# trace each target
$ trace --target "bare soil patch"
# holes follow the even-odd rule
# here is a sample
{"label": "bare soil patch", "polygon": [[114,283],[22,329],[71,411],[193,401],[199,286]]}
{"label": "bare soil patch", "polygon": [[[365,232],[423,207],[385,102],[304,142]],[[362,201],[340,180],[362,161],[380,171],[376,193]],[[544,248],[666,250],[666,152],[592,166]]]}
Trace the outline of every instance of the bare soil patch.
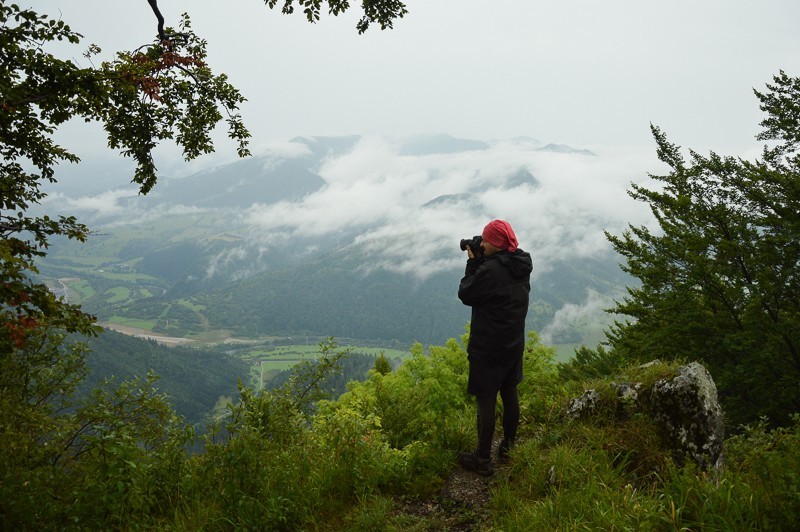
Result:
{"label": "bare soil patch", "polygon": [[459,466],[454,467],[445,485],[435,497],[426,500],[404,501],[399,508],[400,513],[417,516],[425,519],[432,524],[432,529],[463,532],[476,532],[491,528],[491,489],[494,482],[503,477],[501,471],[505,467],[496,460],[496,452],[499,440],[493,444],[493,465],[496,475],[489,477],[484,477],[473,472],[467,471]]}
{"label": "bare soil patch", "polygon": [[184,345],[194,343],[194,340],[181,337],[172,337],[153,332],[145,329],[134,327],[113,323],[101,323],[100,325],[108,329],[124,334],[145,339],[153,340],[161,344],[171,346]]}

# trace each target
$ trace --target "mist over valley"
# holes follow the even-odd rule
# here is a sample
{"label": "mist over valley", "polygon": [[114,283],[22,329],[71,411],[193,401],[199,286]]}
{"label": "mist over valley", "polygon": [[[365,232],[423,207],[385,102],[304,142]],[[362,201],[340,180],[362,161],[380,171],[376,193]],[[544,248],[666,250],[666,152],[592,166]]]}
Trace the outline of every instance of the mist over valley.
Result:
{"label": "mist over valley", "polygon": [[483,141],[437,135],[399,140],[381,136],[300,137],[272,146],[250,158],[215,166],[184,177],[163,177],[151,193],[142,197],[127,181],[124,164],[91,174],[80,165],[64,168],[64,176],[51,188],[43,208],[50,214],[74,213],[96,233],[85,244],[57,241],[41,266],[42,277],[105,324],[133,324],[163,335],[197,340],[311,335],[359,339],[401,347],[417,342],[439,344],[464,333],[470,311],[455,297],[465,260],[457,242],[478,233],[493,217],[510,220],[523,247],[535,261],[528,326],[568,355],[572,345],[597,342],[610,317],[603,312],[628,282],[602,231],[620,233],[628,223],[646,224],[649,212],[626,196],[628,182],[646,177],[653,155],[617,148],[586,149],[546,143],[530,138]]}

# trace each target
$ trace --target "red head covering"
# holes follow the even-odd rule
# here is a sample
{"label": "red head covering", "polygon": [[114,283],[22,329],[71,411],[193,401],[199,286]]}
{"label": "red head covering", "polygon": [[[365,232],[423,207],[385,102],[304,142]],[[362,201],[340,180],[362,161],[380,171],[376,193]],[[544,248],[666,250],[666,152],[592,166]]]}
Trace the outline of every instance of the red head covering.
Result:
{"label": "red head covering", "polygon": [[493,220],[487,224],[483,230],[482,239],[499,248],[514,252],[518,246],[518,242],[515,234],[510,224],[503,220]]}

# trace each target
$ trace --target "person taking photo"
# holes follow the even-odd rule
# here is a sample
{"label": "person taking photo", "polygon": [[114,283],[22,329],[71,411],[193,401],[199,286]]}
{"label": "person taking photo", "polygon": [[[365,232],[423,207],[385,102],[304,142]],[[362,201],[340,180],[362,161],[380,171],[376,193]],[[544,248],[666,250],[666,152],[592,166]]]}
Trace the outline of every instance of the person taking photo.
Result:
{"label": "person taking photo", "polygon": [[485,476],[493,475],[491,454],[495,425],[495,412],[498,392],[503,406],[502,424],[503,438],[498,447],[499,459],[504,462],[515,441],[520,415],[517,387],[523,377],[523,354],[525,343],[525,321],[528,309],[532,263],[530,254],[519,249],[516,236],[510,224],[503,220],[493,220],[486,225],[480,238],[476,237],[470,242],[461,244],[468,256],[464,277],[460,281],[458,296],[461,301],[472,308],[470,331],[467,349],[469,365],[467,392],[476,397],[478,445],[475,450],[461,452],[459,462],[463,468]]}

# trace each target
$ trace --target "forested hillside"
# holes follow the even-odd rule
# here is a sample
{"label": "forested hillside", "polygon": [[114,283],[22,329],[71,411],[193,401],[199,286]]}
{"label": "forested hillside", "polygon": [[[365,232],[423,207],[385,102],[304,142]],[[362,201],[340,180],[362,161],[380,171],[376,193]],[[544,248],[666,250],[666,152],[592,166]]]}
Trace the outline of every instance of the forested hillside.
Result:
{"label": "forested hillside", "polygon": [[[183,240],[154,243],[132,240],[122,257],[84,255],[81,259],[72,259],[56,250],[55,255],[42,264],[40,272],[53,280],[47,282],[58,290],[61,278],[73,299],[104,321],[114,318],[149,323],[152,330],[174,336],[191,336],[213,329],[226,329],[245,338],[263,335],[314,335],[381,340],[397,347],[407,347],[411,342],[436,343],[462,332],[470,313],[455,297],[462,271],[460,267],[419,280],[402,273],[373,268],[375,258],[366,253],[332,251],[287,266],[288,258],[276,252],[276,267],[233,282],[205,277],[208,260],[226,244],[220,240],[195,242]],[[584,306],[589,291],[599,294],[610,305],[611,297],[622,294],[625,285],[633,281],[618,269],[615,257],[608,255],[563,262],[533,278],[528,327],[540,331],[554,324],[555,313],[566,305]],[[585,322],[571,322],[554,329],[548,340],[555,344],[578,344],[595,340],[606,321],[588,315]],[[107,247],[102,238],[83,247],[91,254],[95,245]],[[136,248],[139,255],[128,255]]]}
{"label": "forested hillside", "polygon": [[[213,415],[223,415],[228,404],[237,399],[239,382],[248,387],[270,389],[283,387],[294,373],[292,368],[280,371],[269,371],[263,380],[253,378],[253,357],[244,355],[253,351],[255,346],[220,346],[216,349],[165,345],[156,341],[139,338],[107,329],[96,337],[87,339],[88,352],[86,358],[87,373],[76,394],[81,401],[94,389],[110,379],[117,383],[136,378],[146,378],[150,372],[157,376],[154,386],[157,392],[165,396],[167,402],[186,423],[195,427],[201,433],[207,429]],[[379,355],[369,354],[348,348],[338,361],[335,371],[328,371],[319,384],[320,390],[326,397],[335,398],[345,392],[348,382],[366,380]],[[307,363],[313,367],[319,364],[315,356],[309,356]],[[394,366],[402,362],[395,358]],[[257,358],[256,365],[262,366]]]}
{"label": "forested hillside", "polygon": [[159,377],[155,384],[159,392],[165,395],[172,408],[190,424],[202,427],[208,422],[208,417],[220,399],[227,398],[231,400],[238,394],[237,382],[241,379],[247,382],[249,369],[243,360],[218,350],[191,348],[178,346],[168,347],[151,340],[146,340],[106,330],[96,337],[88,340],[89,353],[86,360],[89,371],[81,386],[81,395],[86,394],[105,379],[114,377],[118,381],[139,377],[146,377],[151,370]]}
{"label": "forested hillside", "polygon": [[[423,280],[415,280],[407,275],[373,268],[370,254],[330,252],[315,260],[289,268],[261,273],[242,281],[220,287],[192,298],[205,308],[210,323],[217,327],[229,329],[243,336],[252,336],[268,331],[282,335],[327,333],[339,337],[372,339],[408,345],[413,342],[439,343],[462,332],[470,317],[470,311],[455,297],[462,273],[461,269],[435,274]],[[621,273],[611,256],[604,259],[598,258],[563,263],[533,279],[528,324],[531,330],[542,330],[552,323],[556,311],[567,304],[582,305],[588,290],[594,290],[608,297],[622,293],[627,277]],[[589,322],[583,324],[575,323],[556,332],[550,339],[554,344],[581,343],[585,332],[599,329],[601,324]]]}

